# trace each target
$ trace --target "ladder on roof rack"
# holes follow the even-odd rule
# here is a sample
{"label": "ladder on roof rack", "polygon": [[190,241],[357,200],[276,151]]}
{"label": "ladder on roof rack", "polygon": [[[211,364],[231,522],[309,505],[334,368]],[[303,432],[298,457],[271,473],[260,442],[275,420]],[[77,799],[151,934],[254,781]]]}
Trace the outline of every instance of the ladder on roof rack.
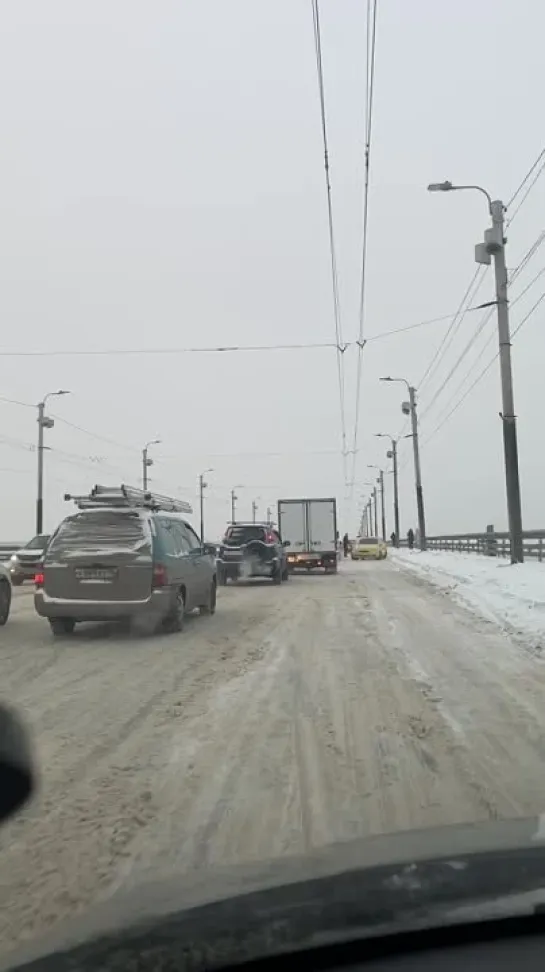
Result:
{"label": "ladder on roof rack", "polygon": [[153,510],[191,514],[193,509],[188,502],[134,487],[124,485],[111,487],[96,484],[88,495],[77,495],[65,494],[64,499],[68,501],[72,500],[81,510],[105,507],[114,508],[141,508]]}

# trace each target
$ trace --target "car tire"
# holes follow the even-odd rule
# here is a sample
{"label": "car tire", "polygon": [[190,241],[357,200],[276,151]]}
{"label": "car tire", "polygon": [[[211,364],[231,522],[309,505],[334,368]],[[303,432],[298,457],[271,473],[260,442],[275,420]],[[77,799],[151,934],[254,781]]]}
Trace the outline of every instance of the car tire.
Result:
{"label": "car tire", "polygon": [[169,614],[165,619],[163,625],[164,630],[169,633],[178,633],[183,630],[185,618],[185,603],[183,591],[179,589],[176,593],[174,606]]}
{"label": "car tire", "polygon": [[49,622],[52,634],[56,637],[61,637],[69,635],[73,633],[75,626],[75,620],[71,618],[51,618]]}
{"label": "car tire", "polygon": [[290,571],[288,566],[286,566],[286,567],[282,573],[282,580],[283,582],[287,582],[290,578]]}
{"label": "car tire", "polygon": [[279,567],[276,572],[272,575],[273,584],[277,585],[281,585],[283,578],[282,571]]}
{"label": "car tire", "polygon": [[217,582],[213,581],[210,588],[208,600],[206,604],[200,606],[199,610],[201,615],[209,616],[214,614],[216,610],[216,604],[217,588],[216,583]]}
{"label": "car tire", "polygon": [[0,626],[5,625],[9,617],[11,601],[11,589],[9,583],[4,580],[0,582]]}
{"label": "car tire", "polygon": [[218,580],[220,585],[223,586],[227,586],[227,581],[228,579],[227,574],[225,570],[220,570],[218,574]]}

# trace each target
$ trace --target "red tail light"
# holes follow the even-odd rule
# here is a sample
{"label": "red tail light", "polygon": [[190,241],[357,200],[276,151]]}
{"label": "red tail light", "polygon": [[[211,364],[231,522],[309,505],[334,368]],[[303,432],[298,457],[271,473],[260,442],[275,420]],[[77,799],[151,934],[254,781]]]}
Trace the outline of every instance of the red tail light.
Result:
{"label": "red tail light", "polygon": [[153,572],[152,587],[153,589],[160,588],[167,586],[167,574],[166,567],[162,564],[159,563],[154,566]]}
{"label": "red tail light", "polygon": [[275,542],[275,538],[274,534],[270,533],[267,533],[265,537],[265,542],[268,543],[273,543]]}
{"label": "red tail light", "polygon": [[42,588],[44,583],[44,574],[42,573],[36,573],[34,579],[34,581],[36,588]]}

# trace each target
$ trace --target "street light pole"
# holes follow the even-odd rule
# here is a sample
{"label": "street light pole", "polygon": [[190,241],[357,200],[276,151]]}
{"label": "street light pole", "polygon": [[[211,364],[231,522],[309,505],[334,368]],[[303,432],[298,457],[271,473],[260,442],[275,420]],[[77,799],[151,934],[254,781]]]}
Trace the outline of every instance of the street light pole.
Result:
{"label": "street light pole", "polygon": [[387,458],[392,459],[393,463],[394,497],[394,526],[395,546],[399,546],[400,529],[399,516],[398,474],[397,455],[397,439],[391,435],[382,433],[375,433],[376,437],[382,437],[390,439],[391,445],[391,449],[386,452]]}
{"label": "street light pole", "polygon": [[374,536],[378,538],[378,510],[377,493],[377,489],[376,484],[373,488],[374,515]]}
{"label": "street light pole", "polygon": [[142,451],[142,480],[143,490],[146,491],[148,487],[148,468],[153,465],[153,460],[148,455],[149,446],[156,444],[160,444],[162,440],[157,439],[148,441]]}
{"label": "street light pole", "polygon": [[234,525],[235,521],[236,502],[238,498],[236,494],[234,488],[231,491],[231,521]]}
{"label": "street light pole", "polygon": [[58,396],[62,396],[71,393],[62,389],[55,392],[51,392],[45,395],[42,401],[37,405],[38,411],[37,478],[36,522],[36,535],[43,534],[43,494],[44,472],[44,429],[51,429],[54,425],[54,420],[45,415],[45,406],[48,398]]}
{"label": "street light pole", "polygon": [[511,558],[512,563],[523,562],[524,557],[521,501],[516,420],[513,387],[508,299],[508,280],[505,255],[504,216],[505,208],[501,200],[493,200],[488,192],[479,186],[458,186],[448,182],[429,184],[428,191],[453,191],[470,189],[478,191],[486,196],[492,224],[485,232],[484,241],[475,246],[475,259],[478,264],[490,265],[492,255],[494,260],[499,352],[502,395],[502,414],[505,474]]}
{"label": "street light pole", "polygon": [[379,475],[380,481],[381,503],[381,519],[382,537],[385,542],[386,540],[386,525],[385,502],[384,472],[381,468]]}
{"label": "street light pole", "polygon": [[414,461],[415,479],[415,486],[417,506],[419,536],[420,540],[420,549],[424,552],[427,548],[427,544],[424,505],[419,450],[418,425],[416,401],[416,389],[405,379],[393,378],[389,376],[380,379],[381,381],[400,382],[406,385],[409,395],[409,402],[402,405],[402,410],[404,414],[409,414],[411,419]]}
{"label": "street light pole", "polygon": [[205,473],[214,471],[210,468],[199,475],[199,492],[200,514],[200,531],[201,543],[204,543],[204,492],[208,485],[204,478]]}
{"label": "street light pole", "polygon": [[256,522],[256,518],[258,506],[256,500],[252,500],[252,522],[254,523]]}

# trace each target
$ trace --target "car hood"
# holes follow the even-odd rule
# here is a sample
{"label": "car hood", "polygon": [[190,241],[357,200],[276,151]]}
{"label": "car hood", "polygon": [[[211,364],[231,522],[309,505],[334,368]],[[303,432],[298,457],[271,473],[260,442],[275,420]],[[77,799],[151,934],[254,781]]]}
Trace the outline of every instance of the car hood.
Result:
{"label": "car hood", "polygon": [[167,954],[177,954],[177,967],[196,969],[212,968],[272,954],[413,929],[527,913],[545,905],[545,815],[541,817],[404,832],[336,844],[302,857],[287,858],[253,865],[214,869],[144,883],[127,893],[117,893],[82,917],[57,929],[39,942],[6,957],[1,969],[32,968],[33,960],[55,954],[51,969],[71,968],[69,953],[75,946],[85,946],[77,964],[80,970],[95,967],[97,951],[140,954],[145,947],[161,967],[160,950],[168,967]]}

